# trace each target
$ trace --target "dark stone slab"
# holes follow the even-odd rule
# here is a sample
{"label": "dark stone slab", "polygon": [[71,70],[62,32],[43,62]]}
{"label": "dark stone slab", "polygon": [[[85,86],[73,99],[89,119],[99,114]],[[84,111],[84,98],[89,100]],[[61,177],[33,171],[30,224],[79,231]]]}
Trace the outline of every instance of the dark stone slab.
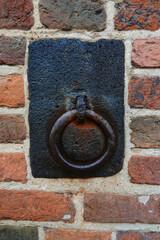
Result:
{"label": "dark stone slab", "polygon": [[[95,177],[110,176],[120,171],[122,167],[124,154],[124,65],[124,45],[122,41],[118,40],[100,40],[96,42],[83,42],[79,40],[61,39],[54,41],[50,40],[41,40],[36,42],[32,42],[29,47],[29,67],[28,71],[30,104],[29,111],[30,137],[30,154],[32,173],[34,177],[47,178],[56,178]],[[54,122],[65,112],[72,109],[73,105],[71,99],[76,95],[81,93],[84,94],[89,98],[89,108],[99,114],[108,121],[114,130],[116,137],[116,152],[112,158],[102,166],[93,172],[88,172],[82,175],[77,175],[76,173],[67,171],[58,166],[53,160],[48,150],[49,140],[49,135]]]}
{"label": "dark stone slab", "polygon": [[38,240],[38,229],[33,227],[21,227],[5,226],[0,226],[0,240]]}

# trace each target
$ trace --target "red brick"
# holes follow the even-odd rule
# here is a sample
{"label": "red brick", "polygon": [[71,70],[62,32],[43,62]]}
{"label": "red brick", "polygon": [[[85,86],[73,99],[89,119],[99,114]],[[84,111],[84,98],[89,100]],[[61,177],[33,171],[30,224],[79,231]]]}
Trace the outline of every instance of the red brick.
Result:
{"label": "red brick", "polygon": [[138,78],[134,77],[129,83],[129,104],[131,107],[138,108],[159,109],[160,109],[160,77],[148,77]]}
{"label": "red brick", "polygon": [[23,117],[19,115],[0,115],[0,143],[23,143],[23,141],[26,137],[26,132],[25,121]]}
{"label": "red brick", "polygon": [[117,9],[117,13],[114,19],[115,19],[115,28],[121,31],[122,30],[127,30],[142,29],[154,31],[159,29],[160,27],[160,4],[158,0],[124,0],[123,2],[116,5]]}
{"label": "red brick", "polygon": [[118,232],[117,239],[118,240],[159,240],[160,238],[160,233],[152,232],[147,233],[145,232],[146,233],[142,232],[120,232],[119,234]]}
{"label": "red brick", "polygon": [[0,28],[13,29],[19,29],[26,30],[30,29],[33,26],[34,22],[32,15],[33,13],[33,7],[32,0],[0,0],[0,7],[1,5],[0,14]]}
{"label": "red brick", "polygon": [[84,230],[66,229],[49,229],[46,231],[46,235],[45,240],[56,240],[54,239],[63,240],[85,240],[111,240],[111,233],[106,231],[96,231]]}
{"label": "red brick", "polygon": [[132,131],[131,134],[131,142],[138,148],[160,148],[160,117],[156,116],[144,116],[140,117],[132,118],[131,120],[130,127]]}
{"label": "red brick", "polygon": [[25,103],[24,88],[24,80],[22,75],[10,75],[6,76],[0,76],[0,93],[1,91],[0,98],[0,106],[13,107],[23,107]]}
{"label": "red brick", "polygon": [[13,181],[25,183],[27,182],[27,167],[25,157],[26,156],[22,153],[0,153],[0,181],[7,181],[5,182]]}
{"label": "red brick", "polygon": [[0,190],[0,219],[5,219],[19,220],[42,221],[58,221],[73,222],[74,220],[75,210],[71,198],[67,197],[62,194],[53,193],[49,192],[37,191],[14,191]]}
{"label": "red brick", "polygon": [[92,193],[86,193],[84,200],[84,217],[85,221],[93,222],[106,223],[160,223],[160,195],[153,195],[147,198],[146,196],[141,196],[126,194],[114,194]]}
{"label": "red brick", "polygon": [[101,31],[105,29],[106,27],[106,13],[104,8],[103,1],[99,0],[94,1],[92,0],[71,0],[73,1],[65,0],[40,0],[39,5],[40,19],[42,24],[46,27],[52,29],[69,30],[76,29],[80,30],[97,31]]}
{"label": "red brick", "polygon": [[0,38],[0,64],[17,65],[24,65],[25,57],[26,44],[26,40],[24,39],[12,37],[7,37],[3,36],[1,37]]}
{"label": "red brick", "polygon": [[146,68],[156,68],[160,67],[160,38],[150,38],[148,39],[138,39],[133,42],[133,47],[131,57],[132,63],[135,67]]}
{"label": "red brick", "polygon": [[132,156],[129,162],[129,166],[128,164],[129,170],[129,174],[131,177],[131,182],[135,183],[148,184],[155,184],[160,185],[160,156],[156,157],[152,156],[138,156],[134,155],[136,156]]}

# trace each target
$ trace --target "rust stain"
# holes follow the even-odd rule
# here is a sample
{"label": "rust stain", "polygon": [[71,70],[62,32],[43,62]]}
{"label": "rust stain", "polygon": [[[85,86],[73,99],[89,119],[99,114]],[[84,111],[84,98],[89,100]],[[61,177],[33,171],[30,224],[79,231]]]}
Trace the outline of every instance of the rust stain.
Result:
{"label": "rust stain", "polygon": [[84,130],[82,129],[96,128],[97,128],[96,122],[95,124],[93,121],[92,121],[88,119],[85,119],[83,123],[79,122],[79,120],[77,119],[73,121],[72,124],[74,127],[78,128]]}

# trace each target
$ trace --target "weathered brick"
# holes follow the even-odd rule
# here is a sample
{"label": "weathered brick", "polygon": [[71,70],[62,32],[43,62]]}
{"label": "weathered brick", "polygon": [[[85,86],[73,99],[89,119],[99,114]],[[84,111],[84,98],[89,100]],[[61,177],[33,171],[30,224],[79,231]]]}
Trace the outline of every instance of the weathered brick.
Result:
{"label": "weathered brick", "polygon": [[148,184],[155,184],[160,185],[160,156],[138,156],[134,155],[136,156],[132,156],[129,162],[129,166],[128,164],[129,170],[129,174],[131,177],[131,182],[135,183]]}
{"label": "weathered brick", "polygon": [[18,29],[27,30],[31,28],[33,26],[34,22],[32,15],[33,13],[33,7],[32,0],[0,0],[0,7],[1,5],[0,12],[0,28],[13,29]]}
{"label": "weathered brick", "polygon": [[158,232],[148,232],[150,233],[142,232],[119,232],[117,235],[117,240],[159,240],[160,238],[160,233]]}
{"label": "weathered brick", "polygon": [[15,181],[24,183],[27,182],[27,178],[26,180],[27,174],[27,167],[25,157],[26,156],[22,153],[0,153],[0,181],[5,181],[7,182],[11,181]]}
{"label": "weathered brick", "polygon": [[2,36],[1,38],[0,36],[0,64],[17,65],[24,65],[25,56],[26,44],[26,40],[21,38],[9,37]]}
{"label": "weathered brick", "polygon": [[26,132],[25,121],[23,117],[19,115],[0,115],[0,143],[23,143],[23,141],[26,137]]}
{"label": "weathered brick", "polygon": [[132,63],[135,67],[146,68],[156,68],[160,67],[160,38],[150,38],[148,39],[138,39],[133,42],[133,47],[131,57]]}
{"label": "weathered brick", "polygon": [[49,229],[46,231],[46,235],[45,240],[52,240],[56,239],[61,240],[95,240],[111,240],[111,233],[106,231],[96,231],[84,230],[66,229]]}
{"label": "weathered brick", "polygon": [[132,129],[131,136],[131,142],[138,148],[160,148],[160,117],[156,116],[141,116],[143,117],[138,117],[130,119],[133,121],[130,124],[130,128]]}
{"label": "weathered brick", "polygon": [[86,193],[84,200],[84,217],[85,221],[104,223],[156,223],[160,223],[160,207],[159,209],[160,201],[160,195],[145,196],[141,196],[126,194],[114,194],[92,193]]}
{"label": "weathered brick", "polygon": [[121,31],[122,30],[127,30],[142,29],[154,31],[159,29],[160,27],[160,2],[157,0],[124,0],[123,2],[116,5],[117,9],[117,13],[114,19],[115,19],[115,28]]}
{"label": "weathered brick", "polygon": [[54,1],[46,0],[40,0],[39,4],[40,18],[41,22],[45,27],[49,28],[65,30],[80,29],[84,29],[90,31],[101,31],[105,29],[106,25],[106,15],[102,0],[95,0],[97,1],[89,0],[52,0]]}
{"label": "weathered brick", "polygon": [[20,220],[43,221],[58,221],[73,222],[74,220],[75,211],[73,203],[70,197],[65,196],[62,194],[53,193],[49,192],[37,191],[14,191],[0,190],[0,219],[5,219]]}
{"label": "weathered brick", "polygon": [[0,226],[0,239],[3,240],[23,240],[21,239],[26,240],[38,240],[38,229],[34,227],[22,227],[6,226]]}
{"label": "weathered brick", "polygon": [[1,91],[0,98],[0,106],[15,107],[23,107],[25,103],[24,88],[24,80],[22,75],[10,75],[6,76],[0,76],[0,93]]}
{"label": "weathered brick", "polygon": [[131,107],[138,108],[139,108],[160,109],[160,77],[144,77],[138,78],[134,77],[129,83],[129,104]]}

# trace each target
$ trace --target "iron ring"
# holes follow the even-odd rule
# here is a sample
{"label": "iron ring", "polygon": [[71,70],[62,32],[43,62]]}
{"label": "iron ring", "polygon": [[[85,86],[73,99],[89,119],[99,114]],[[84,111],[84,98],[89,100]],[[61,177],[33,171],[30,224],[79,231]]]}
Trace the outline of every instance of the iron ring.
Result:
{"label": "iron ring", "polygon": [[113,154],[115,150],[115,135],[113,130],[110,124],[101,116],[90,110],[86,110],[85,117],[86,117],[94,121],[102,128],[105,135],[107,139],[107,145],[105,150],[102,156],[97,159],[93,162],[85,164],[83,164],[75,163],[72,159],[66,158],[62,152],[63,152],[60,148],[61,143],[60,145],[63,130],[77,117],[77,111],[78,110],[74,109],[63,114],[54,124],[51,130],[49,138],[49,146],[50,152],[53,158],[57,161],[58,165],[59,165],[69,170],[75,171],[81,173],[92,170],[96,168],[104,162],[109,160]]}

